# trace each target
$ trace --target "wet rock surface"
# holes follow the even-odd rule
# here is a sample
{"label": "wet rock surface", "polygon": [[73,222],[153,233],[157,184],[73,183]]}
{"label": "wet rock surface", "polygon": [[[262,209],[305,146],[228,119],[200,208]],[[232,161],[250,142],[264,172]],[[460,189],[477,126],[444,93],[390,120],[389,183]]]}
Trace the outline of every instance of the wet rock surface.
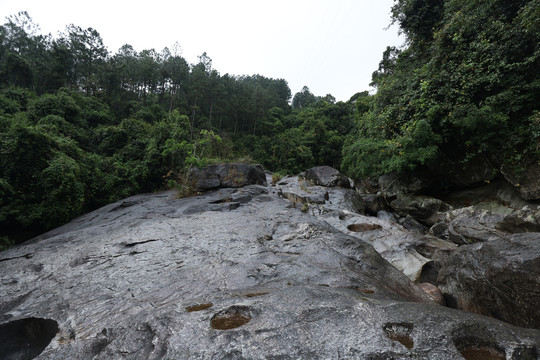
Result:
{"label": "wet rock surface", "polygon": [[509,235],[497,240],[461,247],[451,255],[439,273],[438,283],[449,304],[457,308],[478,313],[500,319],[521,327],[540,329],[540,233],[526,233],[522,234]]}
{"label": "wet rock surface", "polygon": [[[353,189],[328,188],[320,195],[320,187],[304,186],[294,178],[294,186],[286,179],[282,185],[271,187],[259,185],[214,190],[190,198],[176,199],[174,192],[139,195],[101,208],[19,246],[0,253],[0,329],[8,329],[24,319],[44,319],[52,321],[39,339],[50,338],[39,355],[39,359],[208,359],[275,358],[458,359],[486,351],[516,359],[540,354],[540,331],[520,328],[491,318],[440,306],[419,286],[397,269],[410,258],[420,258],[419,273],[438,256],[442,260],[456,245],[437,238],[412,233],[390,220],[364,216]],[[289,193],[304,196],[308,201],[297,205],[285,195],[290,184]],[[403,239],[394,250],[391,236]],[[22,347],[17,339],[11,353],[16,354]]]}

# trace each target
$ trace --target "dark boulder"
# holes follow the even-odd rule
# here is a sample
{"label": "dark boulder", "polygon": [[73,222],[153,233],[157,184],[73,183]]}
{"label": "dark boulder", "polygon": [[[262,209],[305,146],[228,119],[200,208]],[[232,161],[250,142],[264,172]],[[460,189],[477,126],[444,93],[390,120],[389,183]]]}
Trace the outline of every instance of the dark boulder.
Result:
{"label": "dark boulder", "polygon": [[305,173],[306,180],[312,181],[316,185],[324,186],[329,187],[336,187],[351,188],[351,181],[348,177],[341,173],[337,170],[331,167],[327,166],[319,166],[308,169]]}
{"label": "dark boulder", "polygon": [[261,165],[252,165],[240,163],[234,163],[230,164],[218,164],[212,165],[199,169],[194,168],[191,172],[190,177],[198,191],[204,191],[220,187],[225,188],[236,188],[252,184],[262,185],[267,186],[267,181],[265,172]]}
{"label": "dark boulder", "polygon": [[380,176],[378,180],[379,188],[382,195],[387,199],[392,199],[399,194],[419,194],[429,192],[429,189],[438,187],[438,183],[442,181],[437,175],[431,172],[422,170],[404,173],[391,173]]}
{"label": "dark boulder", "polygon": [[441,220],[441,213],[452,209],[451,206],[440,200],[432,197],[419,195],[415,195],[399,194],[396,199],[391,202],[390,205],[396,214],[404,217],[408,215],[429,226],[434,224]]}
{"label": "dark boulder", "polygon": [[363,200],[365,207],[365,211],[367,214],[375,216],[381,211],[388,211],[391,209],[387,201],[382,195],[378,194],[369,194],[361,196]]}
{"label": "dark boulder", "polygon": [[540,165],[537,161],[525,165],[525,169],[522,173],[518,174],[510,168],[504,166],[501,168],[501,172],[508,181],[518,189],[523,199],[528,200],[540,200]]}
{"label": "dark boulder", "polygon": [[503,206],[507,208],[509,213],[514,209],[521,209],[526,206],[535,207],[534,203],[523,199],[517,189],[504,179],[498,179],[477,187],[469,188],[445,194],[444,201],[452,205],[457,208],[470,206],[472,205],[486,209],[496,210],[500,212],[504,212]]}
{"label": "dark boulder", "polygon": [[522,209],[524,210],[517,210],[506,216],[499,222],[495,225],[496,229],[506,232],[511,233],[536,232],[540,232],[540,209],[534,210]]}
{"label": "dark boulder", "polygon": [[440,305],[446,305],[446,303],[443,295],[439,288],[431,283],[427,282],[419,283],[419,287],[425,291],[430,297]]}
{"label": "dark boulder", "polygon": [[445,296],[448,304],[460,309],[493,317],[521,327],[540,329],[540,233],[525,233],[506,236],[500,239],[461,247],[452,254],[439,272],[438,281],[439,287]]}
{"label": "dark boulder", "polygon": [[498,169],[485,155],[478,155],[465,162],[453,162],[449,161],[444,163],[440,163],[440,167],[435,167],[439,173],[444,174],[449,187],[462,188],[472,187],[484,184],[494,179],[498,174]]}
{"label": "dark boulder", "polygon": [[409,215],[406,216],[399,219],[398,220],[399,225],[400,224],[406,229],[414,233],[421,234],[425,234],[427,233],[429,229],[425,226]]}

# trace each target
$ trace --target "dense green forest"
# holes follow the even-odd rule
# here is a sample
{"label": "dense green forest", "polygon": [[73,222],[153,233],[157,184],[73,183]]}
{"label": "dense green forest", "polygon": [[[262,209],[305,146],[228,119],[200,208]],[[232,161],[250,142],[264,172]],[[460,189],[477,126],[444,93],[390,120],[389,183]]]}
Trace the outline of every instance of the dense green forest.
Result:
{"label": "dense green forest", "polygon": [[407,40],[407,46],[403,49],[388,47],[378,68],[373,74],[372,83],[377,89],[377,94],[371,98],[369,110],[357,118],[355,132],[345,147],[343,166],[349,174],[357,177],[393,171],[404,171],[422,167],[443,174],[458,172],[465,167],[482,167],[495,173],[503,166],[518,177],[526,165],[540,161],[540,116],[538,109],[540,98],[539,64],[540,24],[540,0],[398,0],[392,8],[393,21],[398,23]]}
{"label": "dense green forest", "polygon": [[538,162],[540,146],[539,83],[540,1],[474,0],[397,0],[392,10],[392,21],[398,24],[408,40],[403,48],[388,47],[371,81],[377,93],[358,92],[348,102],[336,102],[332,95],[316,96],[306,87],[293,96],[285,79],[271,79],[261,75],[239,76],[219,73],[206,53],[199,56],[197,64],[189,64],[180,54],[177,44],[159,51],[152,49],[137,52],[128,44],[111,54],[96,30],[70,25],[59,36],[43,35],[25,12],[10,16],[0,28],[0,236],[2,247],[62,224],[84,212],[135,193],[157,190],[178,182],[186,168],[202,165],[209,161],[254,161],[273,171],[297,173],[315,165],[331,165],[355,178],[370,177],[394,171],[406,171],[425,167],[442,174],[482,159],[491,165],[495,173],[504,165],[519,176],[528,162]]}

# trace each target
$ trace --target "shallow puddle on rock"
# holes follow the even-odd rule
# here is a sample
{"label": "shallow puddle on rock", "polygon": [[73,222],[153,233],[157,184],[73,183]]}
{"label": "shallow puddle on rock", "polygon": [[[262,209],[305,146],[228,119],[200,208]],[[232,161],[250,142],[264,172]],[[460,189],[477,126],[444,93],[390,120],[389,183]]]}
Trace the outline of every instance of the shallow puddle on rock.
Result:
{"label": "shallow puddle on rock", "polygon": [[260,293],[253,293],[245,294],[246,297],[250,298],[254,297],[261,296],[268,294],[268,292],[262,292]]}
{"label": "shallow puddle on rock", "polygon": [[389,323],[382,326],[386,334],[391,340],[399,342],[410,350],[414,347],[414,342],[410,335],[413,329],[413,324],[409,323]]}
{"label": "shallow puddle on rock", "polygon": [[471,346],[465,348],[460,351],[463,357],[467,360],[502,360],[506,359],[505,354],[498,350],[494,348],[485,346],[473,347],[475,346]]}
{"label": "shallow puddle on rock", "polygon": [[200,311],[205,310],[212,307],[214,305],[211,303],[207,303],[203,304],[198,304],[186,307],[186,311],[191,312]]}
{"label": "shallow puddle on rock", "polygon": [[410,336],[403,334],[393,334],[389,336],[391,340],[400,342],[402,344],[409,349],[412,349],[414,346],[414,342]]}
{"label": "shallow puddle on rock", "polygon": [[363,232],[368,231],[377,230],[382,228],[382,226],[377,224],[372,224],[363,223],[359,224],[352,224],[346,227],[349,231],[358,232]]}
{"label": "shallow puddle on rock", "polygon": [[211,320],[211,324],[212,328],[219,330],[225,330],[237,328],[249,322],[251,318],[238,314],[231,314],[231,315],[220,317],[214,318]]}
{"label": "shallow puddle on rock", "polygon": [[247,307],[233,306],[214,315],[211,320],[211,327],[218,330],[227,330],[237,328],[242,326],[248,323],[251,319],[251,315]]}

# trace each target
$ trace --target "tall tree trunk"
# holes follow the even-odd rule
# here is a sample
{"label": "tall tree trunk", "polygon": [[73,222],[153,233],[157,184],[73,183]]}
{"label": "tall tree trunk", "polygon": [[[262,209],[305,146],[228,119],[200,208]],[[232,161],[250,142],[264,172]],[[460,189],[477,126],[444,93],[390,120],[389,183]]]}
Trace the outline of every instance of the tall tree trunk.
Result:
{"label": "tall tree trunk", "polygon": [[208,123],[210,128],[212,121],[213,106],[213,102],[212,100],[210,104],[209,118],[209,122]]}
{"label": "tall tree trunk", "polygon": [[191,132],[191,137],[189,138],[193,139],[193,134],[194,130],[195,120],[196,112],[195,107],[193,107],[192,111],[192,115]]}
{"label": "tall tree trunk", "polygon": [[169,112],[171,112],[173,107],[173,88],[172,86],[169,92],[170,99],[169,100]]}
{"label": "tall tree trunk", "polygon": [[253,135],[255,135],[256,131],[256,126],[258,119],[257,117],[254,122],[253,131]]}

